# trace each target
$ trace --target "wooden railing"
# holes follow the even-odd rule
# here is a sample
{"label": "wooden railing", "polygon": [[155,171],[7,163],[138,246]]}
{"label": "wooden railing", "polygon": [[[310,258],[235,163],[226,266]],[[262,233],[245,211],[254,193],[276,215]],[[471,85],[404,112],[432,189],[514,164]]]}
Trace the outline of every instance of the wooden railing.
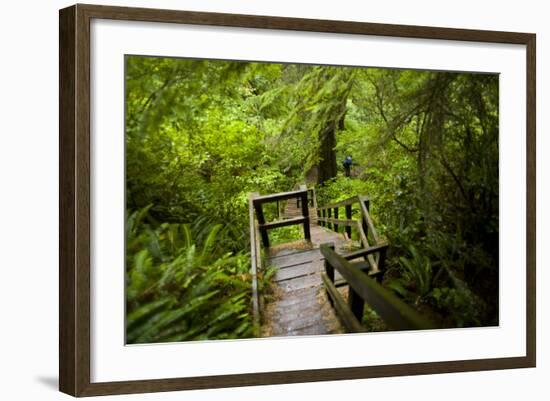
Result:
{"label": "wooden railing", "polygon": [[[367,256],[377,252],[384,258],[388,244],[380,244],[345,255],[340,255],[334,251],[334,244],[321,244],[321,252],[325,259],[325,271],[322,276],[330,301],[348,332],[361,332],[365,330],[361,324],[365,302],[382,318],[389,328],[396,330],[414,330],[435,328],[434,324],[424,318],[390,291],[381,286],[376,280],[370,277],[348,260],[362,256]],[[349,287],[347,303],[335,285],[335,271],[339,272]]]}
{"label": "wooden railing", "polygon": [[[297,224],[303,224],[304,228],[304,236],[307,240],[311,240],[309,222],[308,197],[308,191],[305,186],[301,186],[299,190],[288,192],[261,196],[257,193],[253,193],[249,194],[249,216],[250,238],[251,267],[250,271],[252,278],[252,304],[254,324],[258,334],[260,329],[260,312],[262,308],[262,297],[259,292],[258,283],[258,273],[262,271],[261,241],[265,247],[269,247],[269,241],[268,230],[274,228]],[[284,220],[279,220],[267,223],[264,216],[263,205],[267,203],[275,202],[277,205],[277,215],[280,219],[280,206],[279,201],[297,198],[302,206],[302,217],[293,218]]]}
{"label": "wooden railing", "polygon": [[[371,246],[380,244],[380,239],[369,214],[370,204],[369,199],[365,196],[354,196],[345,200],[329,205],[317,208],[318,222],[321,226],[331,229],[337,232],[341,231],[339,227],[344,227],[344,232],[349,239],[352,235],[352,228],[356,228],[363,249],[369,249]],[[370,265],[369,274],[373,275],[377,274],[380,278],[384,268],[384,259],[381,259],[380,252],[374,254],[370,253],[364,255]],[[361,218],[358,220],[353,220],[353,206],[357,203]],[[342,214],[339,212],[343,207],[345,219],[341,219]]]}
{"label": "wooden railing", "polygon": [[[303,226],[305,240],[311,240],[309,221],[308,196],[308,191],[304,184],[299,190],[295,191],[260,196],[258,193],[252,193],[250,196],[251,201],[256,214],[260,236],[264,247],[269,247],[269,241],[268,230],[281,227],[300,224]],[[281,219],[266,223],[263,208],[264,204],[273,202],[277,203],[282,200],[295,199],[293,198],[300,199],[300,201],[302,212],[302,216],[288,219]]]}
{"label": "wooden railing", "polygon": [[262,262],[260,245],[258,224],[254,215],[253,198],[253,194],[249,194],[249,214],[250,236],[250,240],[251,266],[250,273],[252,277],[252,300],[253,318],[255,329],[258,335],[260,331],[260,313],[261,307],[260,296],[258,286],[258,272],[261,272],[262,268]]}

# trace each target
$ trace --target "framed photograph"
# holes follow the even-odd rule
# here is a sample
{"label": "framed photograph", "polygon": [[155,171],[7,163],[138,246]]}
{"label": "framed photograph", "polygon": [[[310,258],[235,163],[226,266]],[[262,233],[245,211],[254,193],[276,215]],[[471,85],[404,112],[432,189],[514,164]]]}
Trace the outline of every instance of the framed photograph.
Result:
{"label": "framed photograph", "polygon": [[60,11],[60,391],[75,396],[87,396],[534,367],[536,362],[535,269],[535,34],[88,5],[76,5]]}

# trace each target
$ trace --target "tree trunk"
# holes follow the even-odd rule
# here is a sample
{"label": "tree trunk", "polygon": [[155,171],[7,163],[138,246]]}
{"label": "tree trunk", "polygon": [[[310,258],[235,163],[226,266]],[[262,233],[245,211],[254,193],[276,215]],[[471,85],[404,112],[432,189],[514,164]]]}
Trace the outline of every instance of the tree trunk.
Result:
{"label": "tree trunk", "polygon": [[319,156],[318,183],[321,185],[332,178],[336,177],[337,173],[336,155],[334,149],[336,145],[336,130],[335,124],[331,123],[327,129],[321,131],[319,137],[320,145]]}
{"label": "tree trunk", "polygon": [[327,181],[337,176],[337,164],[335,148],[336,146],[336,136],[337,130],[344,130],[344,123],[346,112],[347,94],[343,99],[335,121],[328,121],[327,127],[319,134],[320,147],[319,154],[320,159],[318,169],[318,184],[322,184]]}

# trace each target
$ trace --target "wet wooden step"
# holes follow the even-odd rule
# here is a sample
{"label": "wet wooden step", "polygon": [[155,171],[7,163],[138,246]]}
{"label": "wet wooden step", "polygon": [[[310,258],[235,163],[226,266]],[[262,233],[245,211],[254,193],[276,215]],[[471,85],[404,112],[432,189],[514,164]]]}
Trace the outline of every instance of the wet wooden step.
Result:
{"label": "wet wooden step", "polygon": [[318,248],[311,250],[298,252],[294,254],[287,254],[283,256],[274,256],[267,259],[266,264],[269,266],[273,266],[282,269],[287,267],[294,266],[305,263],[310,262],[317,260],[321,260],[323,258]]}
{"label": "wet wooden step", "polygon": [[324,268],[323,259],[318,246],[323,243],[334,243],[338,249],[348,242],[342,235],[314,224],[310,219],[311,242],[300,241],[267,249],[266,265],[277,268],[273,284],[275,297],[264,305],[262,313],[264,320],[262,326],[262,336],[273,336],[318,335],[344,332],[340,323],[328,301],[322,282],[321,273]]}
{"label": "wet wooden step", "polygon": [[280,289],[284,292],[291,292],[296,290],[308,288],[318,286],[320,286],[322,282],[320,275],[309,275],[307,276],[299,277],[292,279],[278,282]]}
{"label": "wet wooden step", "polygon": [[278,270],[274,278],[276,282],[280,282],[286,280],[293,279],[316,273],[319,269],[319,265],[309,262]]}

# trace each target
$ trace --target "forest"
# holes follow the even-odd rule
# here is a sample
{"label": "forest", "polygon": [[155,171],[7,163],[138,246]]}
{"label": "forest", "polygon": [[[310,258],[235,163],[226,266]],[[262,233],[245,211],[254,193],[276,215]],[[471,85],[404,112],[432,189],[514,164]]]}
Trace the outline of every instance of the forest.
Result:
{"label": "forest", "polygon": [[[390,244],[382,285],[445,329],[499,325],[499,76],[495,74],[213,60],[125,56],[126,227],[126,343],[138,343],[247,338],[260,336],[252,321],[248,197],[251,192],[266,194],[289,191],[302,183],[315,188],[319,204],[329,204],[361,193],[371,200],[371,214],[379,232]],[[300,230],[286,227],[273,232],[272,242],[281,243],[300,235]],[[268,291],[273,270],[268,267],[259,276],[260,290]],[[348,155],[353,159],[348,177],[342,163]]]}

